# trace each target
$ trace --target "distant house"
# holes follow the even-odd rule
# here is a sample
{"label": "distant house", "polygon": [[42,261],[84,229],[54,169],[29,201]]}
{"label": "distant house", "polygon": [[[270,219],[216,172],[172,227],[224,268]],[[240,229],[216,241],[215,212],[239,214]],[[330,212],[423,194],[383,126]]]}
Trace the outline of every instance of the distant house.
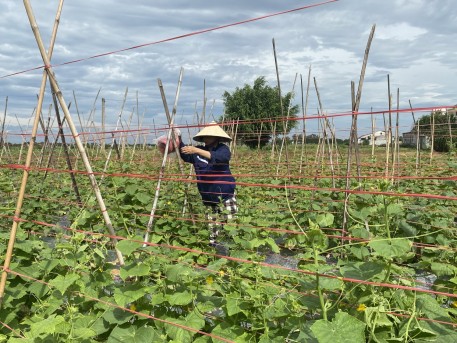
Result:
{"label": "distant house", "polygon": [[[377,131],[373,133],[375,134],[369,134],[363,135],[358,138],[358,144],[366,145],[385,146],[387,142],[386,137],[386,132],[384,131]],[[374,142],[372,142],[372,137],[374,138]]]}
{"label": "distant house", "polygon": [[[418,137],[417,132],[411,131],[402,134],[403,140],[402,145],[405,146],[417,147]],[[430,138],[429,136],[424,134],[420,134],[419,137],[419,149],[426,149],[430,148],[431,142],[430,143]]]}

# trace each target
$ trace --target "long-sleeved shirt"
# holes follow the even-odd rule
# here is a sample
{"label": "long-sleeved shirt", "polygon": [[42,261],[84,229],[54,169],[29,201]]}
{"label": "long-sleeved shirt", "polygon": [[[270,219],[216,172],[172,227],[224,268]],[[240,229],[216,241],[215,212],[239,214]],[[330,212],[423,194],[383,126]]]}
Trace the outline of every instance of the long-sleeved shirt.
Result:
{"label": "long-sleeved shirt", "polygon": [[[209,148],[205,146],[199,148],[210,152],[211,158],[207,159],[197,154],[180,154],[184,162],[192,163],[195,169],[197,181],[197,186],[203,201],[206,206],[215,206],[221,202],[229,199],[234,196],[235,188],[235,179],[232,175],[229,166],[229,162],[231,157],[231,153],[228,147],[224,143],[219,143],[217,146]],[[181,141],[180,148],[185,146]]]}

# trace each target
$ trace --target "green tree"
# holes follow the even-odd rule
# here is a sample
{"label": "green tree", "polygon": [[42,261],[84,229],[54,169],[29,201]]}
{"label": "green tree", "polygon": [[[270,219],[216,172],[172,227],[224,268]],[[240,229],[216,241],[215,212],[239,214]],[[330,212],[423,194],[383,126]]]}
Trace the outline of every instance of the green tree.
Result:
{"label": "green tree", "polygon": [[434,138],[434,150],[440,152],[448,152],[457,147],[457,118],[455,108],[454,110],[442,111],[440,110],[431,112],[429,115],[425,115],[420,118],[412,131],[417,132],[417,125],[420,125],[420,133],[431,136],[433,130]]}
{"label": "green tree", "polygon": [[269,87],[264,77],[258,77],[254,82],[253,86],[245,84],[243,88],[236,88],[233,93],[225,92],[223,96],[225,107],[225,120],[241,121],[238,130],[238,137],[243,143],[252,148],[265,145],[270,141],[272,134],[274,125],[276,122],[276,134],[283,134],[285,129],[288,134],[297,124],[296,120],[286,121],[287,114],[289,118],[296,118],[299,110],[299,105],[290,106],[294,94],[290,92],[282,97],[283,112],[281,110],[278,87]]}

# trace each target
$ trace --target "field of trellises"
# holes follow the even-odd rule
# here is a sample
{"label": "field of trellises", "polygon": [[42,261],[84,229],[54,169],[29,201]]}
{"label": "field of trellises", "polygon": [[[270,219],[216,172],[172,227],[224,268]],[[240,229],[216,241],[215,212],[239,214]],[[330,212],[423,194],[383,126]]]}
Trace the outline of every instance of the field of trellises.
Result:
{"label": "field of trellises", "polygon": [[[61,144],[54,147],[39,145],[30,168],[20,216],[14,214],[24,172],[23,163],[25,147],[5,145],[0,172],[0,261],[7,259],[7,246],[13,244],[11,260],[4,273],[7,277],[0,315],[0,342],[394,342],[457,342],[456,192],[455,179],[457,164],[454,155],[422,152],[400,146],[394,155],[386,154],[386,147],[360,147],[357,159],[353,151],[349,156],[347,145],[299,144],[290,141],[286,146],[251,150],[243,146],[232,146],[231,169],[237,180],[238,216],[226,226],[221,239],[228,253],[222,255],[208,244],[207,225],[192,169],[171,156],[161,173],[162,157],[154,146],[115,146],[108,164],[106,159],[112,147],[86,146],[106,208],[105,214],[100,208],[79,155],[72,145],[68,151],[74,171],[72,180]],[[18,224],[15,239],[11,243],[11,228],[14,221]],[[107,231],[106,212],[109,216],[114,232]],[[151,237],[147,245],[142,242],[147,228]]]}

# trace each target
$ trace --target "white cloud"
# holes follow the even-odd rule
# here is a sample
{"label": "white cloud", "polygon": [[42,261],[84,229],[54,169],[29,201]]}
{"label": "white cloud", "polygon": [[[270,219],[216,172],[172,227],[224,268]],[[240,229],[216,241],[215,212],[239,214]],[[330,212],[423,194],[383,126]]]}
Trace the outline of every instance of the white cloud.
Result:
{"label": "white cloud", "polygon": [[377,31],[376,34],[377,38],[385,40],[413,41],[417,39],[422,35],[427,33],[427,29],[412,26],[408,23],[402,22],[403,23],[398,23],[394,25],[385,26],[381,26],[377,27]]}

